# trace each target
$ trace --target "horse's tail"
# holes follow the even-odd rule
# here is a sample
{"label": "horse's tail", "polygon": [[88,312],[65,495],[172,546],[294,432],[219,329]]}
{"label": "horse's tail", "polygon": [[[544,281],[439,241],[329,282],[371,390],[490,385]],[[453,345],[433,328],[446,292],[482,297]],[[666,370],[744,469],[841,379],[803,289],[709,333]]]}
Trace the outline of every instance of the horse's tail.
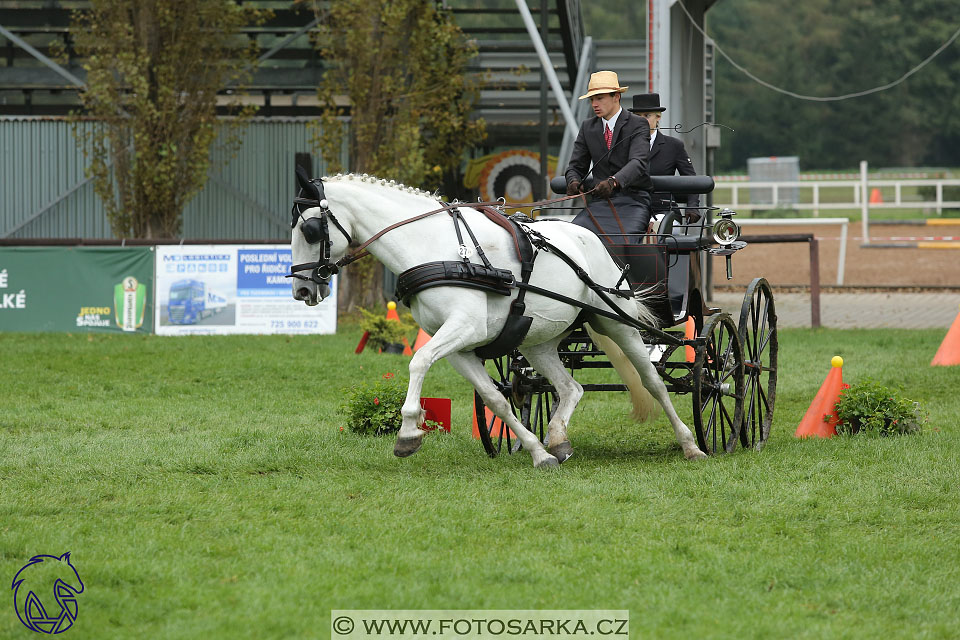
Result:
{"label": "horse's tail", "polygon": [[[611,339],[594,331],[586,322],[584,326],[596,346],[603,350],[628,389],[633,407],[631,415],[637,422],[646,422],[655,419],[659,414],[661,406],[646,389],[636,369],[617,344]],[[642,309],[640,319],[654,324],[655,320],[645,306],[638,302],[638,308]]]}

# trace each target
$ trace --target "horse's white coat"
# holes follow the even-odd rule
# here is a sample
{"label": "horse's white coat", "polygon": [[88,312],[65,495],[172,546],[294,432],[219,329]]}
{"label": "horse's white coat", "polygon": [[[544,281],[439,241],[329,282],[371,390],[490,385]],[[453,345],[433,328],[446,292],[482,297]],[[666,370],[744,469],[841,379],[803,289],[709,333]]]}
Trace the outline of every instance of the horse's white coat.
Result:
{"label": "horse's white coat", "polygon": [[[473,349],[494,340],[505,322],[513,296],[509,297],[462,287],[434,287],[416,294],[410,306],[415,321],[434,337],[413,356],[398,445],[422,439],[422,412],[419,404],[424,377],[432,364],[444,356],[477,390],[488,407],[510,427],[533,457],[535,466],[555,466],[557,461],[510,411],[509,405],[493,384]],[[363,177],[341,176],[323,179],[329,209],[357,242],[363,242],[387,226],[443,206],[435,197]],[[557,354],[557,347],[581,309],[528,291],[525,313],[534,319],[520,350],[533,366],[556,387],[560,401],[548,427],[550,449],[567,441],[566,427],[582,392],[580,385],[565,370]],[[443,212],[389,231],[367,249],[396,275],[419,264],[435,261],[457,261],[459,243],[450,215]],[[706,457],[696,446],[693,435],[676,414],[664,385],[651,362],[638,331],[620,322],[593,315],[589,320],[594,330],[611,338],[632,362],[647,389],[663,407],[687,458]],[[614,286],[621,273],[595,233],[563,221],[543,221],[533,226],[603,286]],[[555,254],[539,252],[530,283],[599,308],[608,308]],[[512,240],[505,231],[466,204],[459,207],[493,266],[512,270],[519,277],[520,265]],[[292,232],[293,264],[319,260],[319,246],[306,243],[298,225]],[[316,305],[319,291],[313,282],[293,280],[293,297]],[[616,298],[616,303],[631,316],[652,322],[652,315],[639,301]],[[332,261],[345,254],[348,249],[346,239],[331,225]],[[304,219],[320,214],[318,208],[304,211]],[[465,231],[464,242],[472,244]]]}

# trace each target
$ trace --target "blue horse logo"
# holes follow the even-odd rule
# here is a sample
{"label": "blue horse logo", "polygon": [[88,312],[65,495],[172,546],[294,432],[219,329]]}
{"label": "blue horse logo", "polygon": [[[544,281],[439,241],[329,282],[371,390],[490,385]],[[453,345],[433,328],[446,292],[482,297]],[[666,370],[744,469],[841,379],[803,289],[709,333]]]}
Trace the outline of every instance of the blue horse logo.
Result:
{"label": "blue horse logo", "polygon": [[[48,634],[58,634],[70,628],[77,617],[78,607],[76,596],[84,591],[84,586],[76,570],[70,562],[70,552],[61,556],[39,555],[30,559],[29,563],[20,569],[13,580],[12,586],[17,614],[21,622],[27,627],[36,632]],[[59,607],[59,612],[54,605],[54,601]]]}

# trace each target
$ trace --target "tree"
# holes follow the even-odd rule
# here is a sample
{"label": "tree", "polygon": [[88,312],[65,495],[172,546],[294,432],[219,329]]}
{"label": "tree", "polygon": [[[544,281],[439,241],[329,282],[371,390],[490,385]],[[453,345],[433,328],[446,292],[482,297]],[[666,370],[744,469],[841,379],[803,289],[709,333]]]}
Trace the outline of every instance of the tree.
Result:
{"label": "tree", "polygon": [[[262,12],[245,9],[232,0],[91,0],[89,10],[76,12],[72,31],[76,52],[86,58],[87,88],[80,96],[87,115],[98,122],[91,134],[79,134],[90,162],[95,191],[103,201],[114,234],[118,237],[175,237],[181,232],[183,207],[206,183],[210,149],[218,135],[217,91],[248,78],[254,68],[256,45],[238,32],[242,26],[265,17]],[[229,124],[228,141],[235,141],[239,128],[253,112],[241,109]]]}
{"label": "tree", "polygon": [[[477,80],[465,71],[469,60],[477,53],[475,44],[466,40],[449,13],[430,0],[331,0],[321,19],[315,42],[328,66],[317,93],[325,108],[316,140],[331,171],[348,169],[432,190],[440,186],[444,172],[458,170],[464,151],[484,139],[484,122],[470,117],[478,91]],[[345,272],[343,311],[381,302],[380,265],[370,259],[361,270],[360,263]],[[340,167],[341,145],[348,130],[350,167]]]}
{"label": "tree", "polygon": [[[748,156],[797,155],[804,169],[851,169],[864,159],[874,166],[960,165],[960,88],[954,80],[960,73],[960,43],[955,42],[930,63],[898,85],[884,91],[838,101],[807,101],[783,95],[752,81],[719,56],[717,64],[717,120],[737,130],[725,136],[716,160],[721,170],[744,169]],[[730,0],[715,5],[708,13],[708,32],[726,53],[757,76],[781,88],[812,96],[837,96],[865,90],[897,80],[931,54],[956,31],[952,0],[855,0],[840,4],[819,0],[798,3],[785,0]]]}

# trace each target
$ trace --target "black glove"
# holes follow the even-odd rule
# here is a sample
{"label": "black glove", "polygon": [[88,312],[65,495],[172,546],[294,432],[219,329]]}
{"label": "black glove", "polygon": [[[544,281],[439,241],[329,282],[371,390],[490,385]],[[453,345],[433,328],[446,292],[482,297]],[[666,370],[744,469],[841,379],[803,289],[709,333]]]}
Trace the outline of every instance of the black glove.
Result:
{"label": "black glove", "polygon": [[566,194],[569,195],[577,195],[580,191],[580,184],[581,184],[579,180],[573,179],[575,180],[571,180],[567,183]]}
{"label": "black glove", "polygon": [[686,216],[688,224],[693,224],[699,222],[702,217],[698,209],[692,208],[688,208],[686,211]]}
{"label": "black glove", "polygon": [[612,177],[597,184],[593,191],[593,195],[601,199],[607,199],[611,196],[615,186],[615,182]]}

